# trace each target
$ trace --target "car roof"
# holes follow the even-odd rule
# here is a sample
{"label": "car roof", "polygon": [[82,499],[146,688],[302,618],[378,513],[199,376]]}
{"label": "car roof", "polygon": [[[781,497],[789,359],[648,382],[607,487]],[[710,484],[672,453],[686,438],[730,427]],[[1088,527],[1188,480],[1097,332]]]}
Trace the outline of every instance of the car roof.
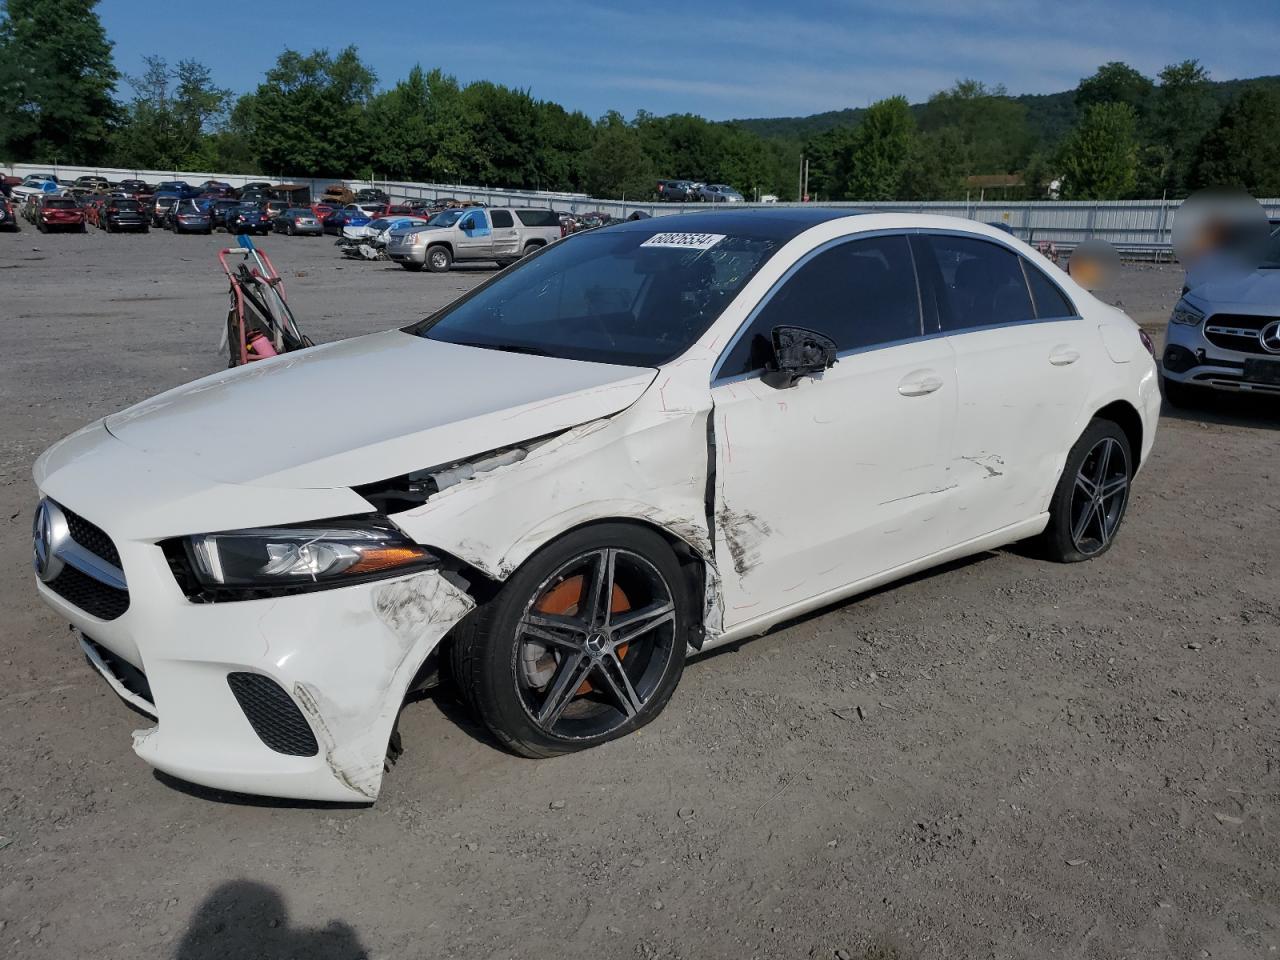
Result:
{"label": "car roof", "polygon": [[611,230],[628,231],[728,234],[754,237],[785,242],[815,226],[834,220],[866,213],[855,209],[836,209],[805,206],[807,207],[785,207],[772,210],[749,210],[730,212],[700,212],[680,213],[627,222],[610,227]]}

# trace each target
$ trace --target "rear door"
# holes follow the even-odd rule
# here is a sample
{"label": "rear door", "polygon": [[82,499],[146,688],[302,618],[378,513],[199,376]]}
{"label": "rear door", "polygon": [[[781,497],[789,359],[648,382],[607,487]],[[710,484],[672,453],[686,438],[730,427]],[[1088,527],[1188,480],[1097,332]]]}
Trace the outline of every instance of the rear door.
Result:
{"label": "rear door", "polygon": [[957,542],[963,542],[1043,514],[1069,448],[1074,443],[1101,345],[1095,328],[1079,316],[1070,300],[1042,269],[1005,244],[972,235],[924,233],[913,239],[922,278],[931,285],[938,327],[952,347],[956,360],[958,409],[950,474],[957,493]]}
{"label": "rear door", "polygon": [[[715,534],[725,597],[725,627],[733,627],[928,556],[950,545],[954,500],[947,476],[956,398],[953,354],[947,339],[924,334],[921,303],[908,240],[903,234],[841,240],[804,258],[769,294],[725,353],[712,384],[715,425]],[[818,378],[803,378],[791,388],[775,389],[760,379],[775,326],[800,326],[823,333],[836,341],[840,360]]]}
{"label": "rear door", "polygon": [[500,258],[515,257],[519,252],[519,236],[516,228],[514,216],[510,210],[495,209],[490,212],[490,218],[492,226],[492,246],[494,254]]}

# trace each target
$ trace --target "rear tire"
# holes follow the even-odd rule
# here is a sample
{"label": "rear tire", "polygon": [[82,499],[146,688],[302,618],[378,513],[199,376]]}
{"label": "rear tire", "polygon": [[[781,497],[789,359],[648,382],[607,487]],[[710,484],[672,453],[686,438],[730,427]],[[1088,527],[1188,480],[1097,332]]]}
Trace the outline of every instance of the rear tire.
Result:
{"label": "rear tire", "polygon": [[632,524],[608,523],[577,529],[539,551],[505,582],[499,593],[460,624],[451,647],[452,672],[462,698],[501,743],[514,752],[534,759],[590,748],[628,734],[651,722],[663,709],[680,681],[696,609],[676,557],[666,542],[653,531]]}
{"label": "rear tire", "polygon": [[443,246],[429,247],[426,253],[426,266],[430,271],[439,273],[448,271],[452,264],[453,258],[448,248]]}
{"label": "rear tire", "polygon": [[1050,503],[1050,521],[1041,537],[1043,552],[1049,559],[1066,563],[1092,559],[1105,553],[1114,543],[1127,509],[1133,472],[1132,452],[1126,435],[1119,425],[1109,420],[1094,419],[1069,452],[1060,478]]}

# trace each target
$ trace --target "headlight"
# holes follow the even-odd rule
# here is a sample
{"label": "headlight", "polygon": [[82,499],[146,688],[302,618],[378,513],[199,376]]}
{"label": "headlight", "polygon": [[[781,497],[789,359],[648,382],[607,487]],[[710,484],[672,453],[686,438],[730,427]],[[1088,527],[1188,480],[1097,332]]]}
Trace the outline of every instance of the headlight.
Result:
{"label": "headlight", "polygon": [[1170,322],[1177,324],[1192,326],[1199,326],[1205,318],[1203,313],[1183,300],[1179,300],[1175,305],[1171,314]]}
{"label": "headlight", "polygon": [[435,559],[428,551],[405,536],[386,517],[371,515],[364,517],[194,535],[182,541],[194,575],[202,586],[215,591],[250,592],[255,596],[276,591],[289,592],[339,586],[408,573],[435,564]]}

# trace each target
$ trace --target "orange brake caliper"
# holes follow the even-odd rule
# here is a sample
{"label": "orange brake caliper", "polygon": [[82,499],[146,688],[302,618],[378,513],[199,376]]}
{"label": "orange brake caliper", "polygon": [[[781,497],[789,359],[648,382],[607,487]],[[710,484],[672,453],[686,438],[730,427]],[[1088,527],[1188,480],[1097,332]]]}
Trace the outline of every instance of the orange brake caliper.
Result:
{"label": "orange brake caliper", "polygon": [[[546,593],[534,607],[538,612],[560,615],[572,616],[577,614],[585,587],[584,576],[579,574],[562,581]],[[615,614],[625,612],[631,608],[629,600],[616,582],[613,587],[611,599],[611,613]],[[574,696],[581,696],[591,692],[593,688],[589,680],[584,680]],[[629,646],[624,644],[617,648],[618,659],[624,659]]]}

